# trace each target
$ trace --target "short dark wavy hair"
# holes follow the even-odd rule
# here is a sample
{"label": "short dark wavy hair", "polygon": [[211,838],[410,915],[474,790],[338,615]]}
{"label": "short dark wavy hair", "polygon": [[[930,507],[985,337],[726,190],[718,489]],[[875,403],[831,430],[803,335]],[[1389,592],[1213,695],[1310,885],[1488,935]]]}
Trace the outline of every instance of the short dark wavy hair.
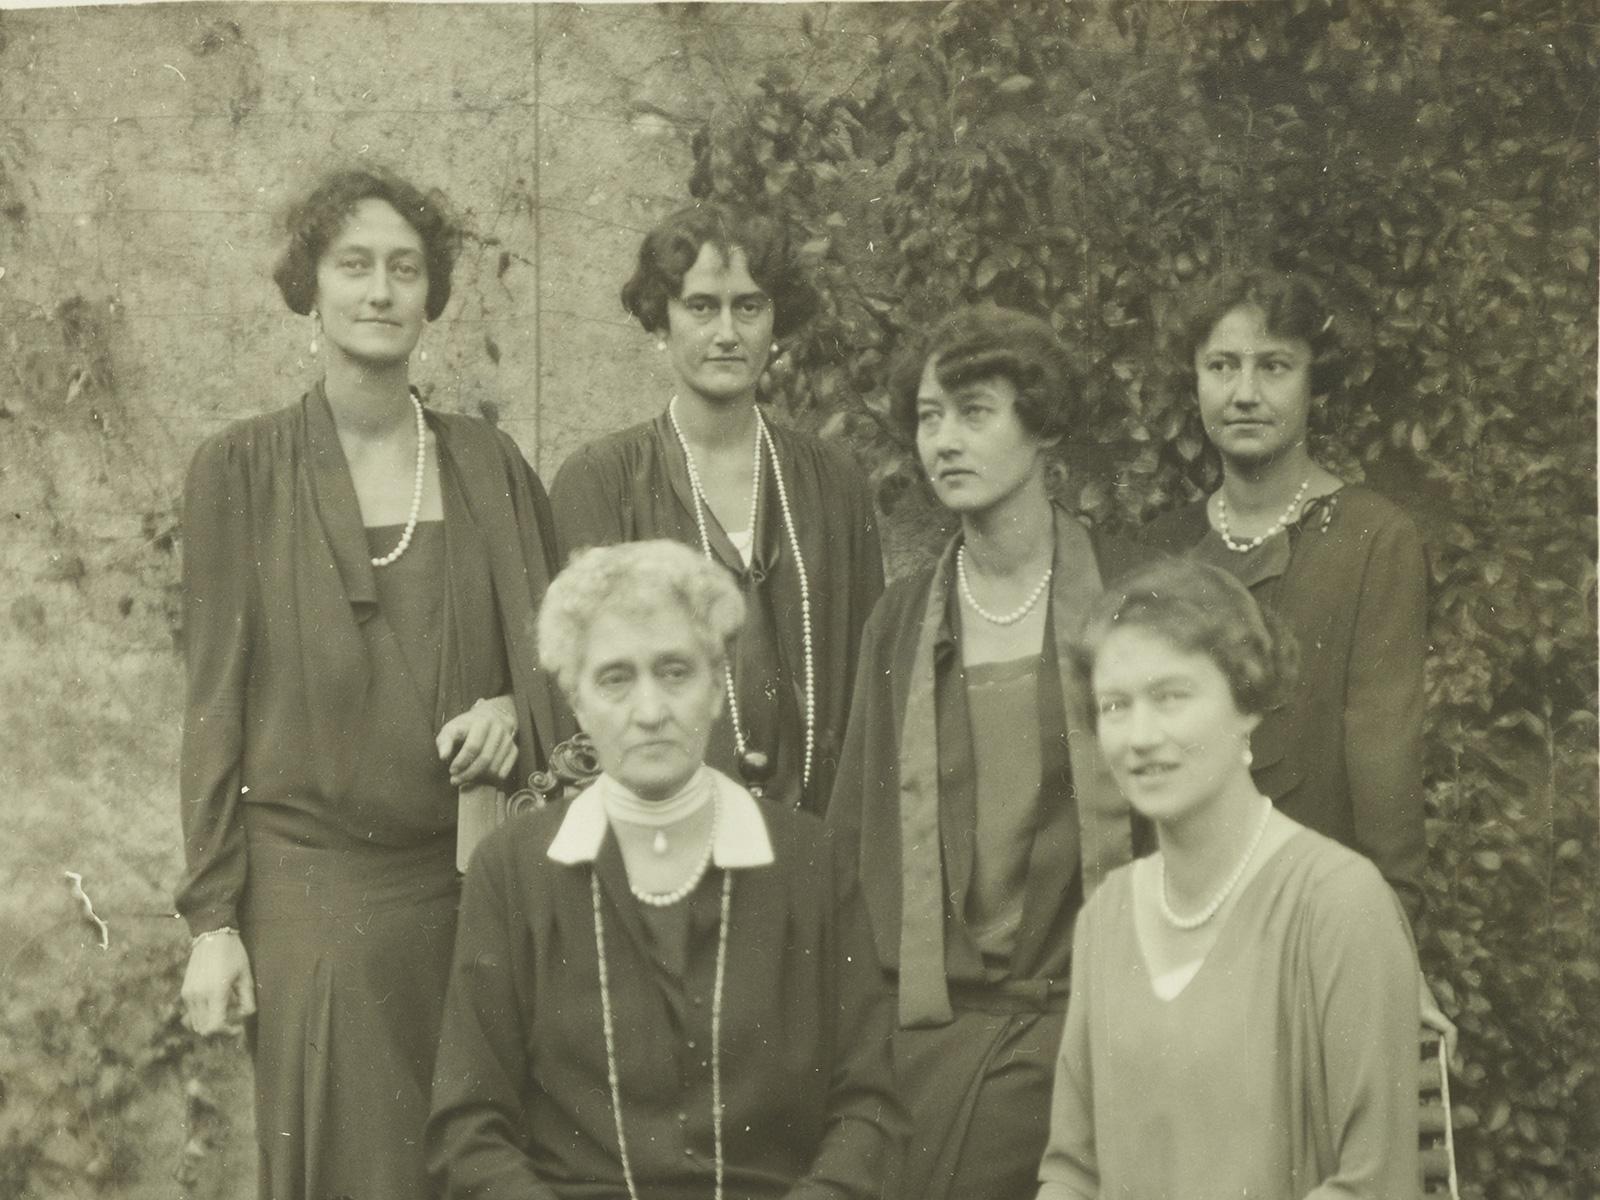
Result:
{"label": "short dark wavy hair", "polygon": [[682,297],[683,280],[705,245],[711,245],[727,260],[734,248],[744,251],[750,275],[773,302],[774,337],[782,337],[807,323],[820,302],[801,265],[789,229],[779,219],[767,213],[706,200],[678,210],[662,220],[642,239],[635,272],[621,290],[621,304],[648,332],[659,333],[668,329],[668,301]]}
{"label": "short dark wavy hair", "polygon": [[315,306],[317,265],[347,219],[363,200],[375,199],[387,202],[415,229],[423,244],[428,278],[426,316],[431,322],[441,314],[451,295],[451,275],[461,244],[461,233],[440,192],[433,190],[425,193],[411,183],[384,168],[363,166],[338,170],[322,178],[311,191],[290,207],[285,218],[288,240],[272,275],[288,308],[299,315],[309,315]]}
{"label": "short dark wavy hair", "polygon": [[1294,685],[1299,655],[1292,635],[1274,615],[1260,608],[1247,588],[1226,571],[1188,558],[1164,557],[1111,584],[1092,605],[1081,633],[1071,641],[1071,667],[1086,692],[1090,692],[1094,663],[1108,635],[1117,629],[1142,629],[1162,637],[1184,652],[1204,654],[1215,662],[1227,680],[1239,711],[1260,716],[1281,703]]}
{"label": "short dark wavy hair", "polygon": [[1317,282],[1304,274],[1262,269],[1224,271],[1195,287],[1179,306],[1166,337],[1166,352],[1176,375],[1193,389],[1196,383],[1195,355],[1219,322],[1237,307],[1255,307],[1262,312],[1266,331],[1278,337],[1303,339],[1311,348],[1310,384],[1313,396],[1327,396],[1339,389],[1348,374],[1350,353],[1345,341],[1347,332]]}
{"label": "short dark wavy hair", "polygon": [[937,379],[948,390],[983,380],[1004,376],[1017,391],[1016,411],[1022,426],[1037,437],[1052,438],[1068,436],[1076,423],[1081,387],[1069,356],[1047,320],[988,302],[956,308],[898,352],[889,373],[890,421],[909,440],[915,437],[917,425],[917,393],[928,359],[937,356]]}

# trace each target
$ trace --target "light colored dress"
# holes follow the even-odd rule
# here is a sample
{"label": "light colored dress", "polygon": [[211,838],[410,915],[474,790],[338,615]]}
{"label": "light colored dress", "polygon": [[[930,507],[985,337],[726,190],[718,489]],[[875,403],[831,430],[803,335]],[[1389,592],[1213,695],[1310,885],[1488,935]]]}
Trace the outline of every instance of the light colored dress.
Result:
{"label": "light colored dress", "polygon": [[1165,1200],[1333,1200],[1395,1200],[1418,1191],[1418,1141],[1416,965],[1402,910],[1372,863],[1319,834],[1301,828],[1275,852],[1243,890],[1199,970],[1168,1001],[1158,997],[1135,931],[1131,865],[1113,873],[1084,908],[1076,932],[1072,987],[1054,1090],[1049,1147],[1042,1162],[1040,1200]]}

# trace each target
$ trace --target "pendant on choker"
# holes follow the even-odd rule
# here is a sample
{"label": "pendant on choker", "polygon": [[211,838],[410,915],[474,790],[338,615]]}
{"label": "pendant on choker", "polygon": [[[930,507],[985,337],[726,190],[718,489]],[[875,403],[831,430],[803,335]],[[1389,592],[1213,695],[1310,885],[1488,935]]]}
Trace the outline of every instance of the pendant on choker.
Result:
{"label": "pendant on choker", "polygon": [[669,844],[664,830],[659,829],[655,832],[652,844],[652,849],[657,856],[665,856],[668,852],[669,848]]}

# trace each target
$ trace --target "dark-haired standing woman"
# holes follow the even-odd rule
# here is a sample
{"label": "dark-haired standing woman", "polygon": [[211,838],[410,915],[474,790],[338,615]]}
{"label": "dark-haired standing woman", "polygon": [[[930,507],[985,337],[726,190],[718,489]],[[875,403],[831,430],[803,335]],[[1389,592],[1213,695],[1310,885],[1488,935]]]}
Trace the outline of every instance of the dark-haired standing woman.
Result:
{"label": "dark-haired standing woman", "polygon": [[667,353],[679,386],[660,416],[582,447],[564,463],[552,488],[552,502],[565,548],[667,537],[694,546],[738,577],[749,613],[729,662],[726,710],[712,734],[706,761],[735,778],[741,753],[751,749],[769,756],[773,774],[764,794],[779,803],[821,812],[829,796],[845,729],[861,629],[884,583],[872,500],[864,478],[846,448],[766,420],[756,402],[757,384],[780,340],[805,323],[818,304],[783,226],[764,215],[709,202],[673,212],[643,239],[635,273],[622,290],[622,303]]}
{"label": "dark-haired standing woman", "polygon": [[181,787],[187,870],[177,901],[194,937],[182,997],[190,1027],[205,1035],[255,1013],[247,1028],[255,1069],[261,1196],[273,1200],[419,1200],[427,1194],[419,1147],[455,929],[457,787],[536,768],[562,731],[533,649],[529,625],[554,567],[551,519],[542,486],[511,440],[477,419],[427,412],[409,382],[409,361],[425,326],[447,303],[458,235],[437,198],[383,172],[352,170],[331,175],[289,213],[289,244],[274,275],[289,309],[310,316],[323,377],[298,404],[232,425],[199,448],[186,481],[183,530],[187,680]]}

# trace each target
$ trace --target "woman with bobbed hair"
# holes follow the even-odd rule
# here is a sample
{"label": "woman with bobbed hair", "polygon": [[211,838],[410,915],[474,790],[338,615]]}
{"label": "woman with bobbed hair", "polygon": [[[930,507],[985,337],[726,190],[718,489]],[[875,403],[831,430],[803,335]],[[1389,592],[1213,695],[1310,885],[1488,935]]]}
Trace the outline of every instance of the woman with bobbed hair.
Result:
{"label": "woman with bobbed hair", "polygon": [[1347,372],[1343,326],[1313,280],[1301,275],[1254,269],[1221,273],[1189,297],[1168,340],[1174,367],[1193,386],[1206,436],[1222,460],[1222,482],[1215,492],[1156,519],[1142,537],[1156,551],[1189,554],[1231,572],[1291,629],[1303,655],[1299,684],[1279,706],[1265,713],[1253,737],[1254,779],[1286,815],[1369,856],[1393,886],[1413,921],[1421,913],[1425,848],[1422,773],[1427,566],[1419,529],[1401,509],[1369,487],[1346,483],[1312,459],[1307,436],[1319,413],[1333,403]]}
{"label": "woman with bobbed hair", "polygon": [[876,1200],[900,1124],[887,1049],[890,1014],[859,900],[815,817],[757,797],[703,761],[723,701],[727,649],[736,639],[745,606],[734,577],[690,547],[663,539],[582,550],[551,585],[539,618],[540,653],[593,742],[602,774],[570,802],[513,819],[485,839],[468,872],[427,1135],[429,1162],[442,1200],[694,1200],[723,1195],[763,1200]]}
{"label": "woman with bobbed hair", "polygon": [[480,420],[429,411],[410,382],[409,364],[425,325],[445,308],[459,235],[440,198],[380,169],[356,168],[330,174],[288,212],[288,245],[274,275],[290,311],[310,316],[321,378],[293,406],[233,424],[201,445],[187,476],[184,504],[185,651],[189,681],[180,776],[187,870],[177,901],[194,938],[181,996],[190,1027],[209,1035],[244,1018],[255,1068],[260,1194],[273,1200],[329,1200],[340,1195],[422,1200],[426,1187],[419,1146],[456,922],[458,788],[538,768],[563,731],[554,696],[535,667],[531,622],[555,562],[552,519],[541,484],[513,442]]}
{"label": "woman with bobbed hair", "polygon": [[1068,358],[1045,320],[982,304],[955,310],[905,349],[893,368],[890,412],[915,446],[937,499],[960,518],[960,530],[934,566],[889,586],[864,631],[851,722],[827,820],[860,878],[878,951],[897,991],[896,1070],[912,1123],[906,1151],[886,1194],[896,1200],[1011,1200],[1032,1190],[1045,1140],[1051,1070],[1069,983],[1072,927],[1083,898],[1133,851],[1130,814],[1094,749],[1086,696],[1067,671],[1066,645],[1102,586],[1132,564],[1133,550],[1090,530],[1052,503],[1045,483],[1053,446],[1079,429],[1078,393]]}
{"label": "woman with bobbed hair", "polygon": [[771,762],[770,798],[820,812],[827,801],[848,714],[851,682],[861,626],[882,588],[883,572],[872,501],[862,474],[844,446],[767,421],[758,404],[758,384],[772,356],[818,305],[785,225],[761,213],[706,200],[672,213],[644,237],[633,276],[622,289],[622,303],[667,355],[677,381],[676,392],[659,416],[581,447],[564,462],[551,491],[564,546],[574,547],[665,537],[684,542],[735,574],[750,613],[730,660],[726,711],[712,735],[708,761],[730,773],[746,750],[761,751]]}
{"label": "woman with bobbed hair", "polygon": [[1072,669],[1092,692],[1099,747],[1132,807],[1154,825],[1158,852],[1112,872],[1081,912],[1074,940],[1071,995],[1058,1060],[1040,1200],[1146,1197],[1392,1200],[1418,1192],[1416,959],[1398,900],[1369,860],[1287,817],[1257,789],[1250,772],[1252,731],[1292,685],[1292,646],[1231,573],[1192,561],[1167,559],[1115,584],[1096,603],[1072,653]]}

